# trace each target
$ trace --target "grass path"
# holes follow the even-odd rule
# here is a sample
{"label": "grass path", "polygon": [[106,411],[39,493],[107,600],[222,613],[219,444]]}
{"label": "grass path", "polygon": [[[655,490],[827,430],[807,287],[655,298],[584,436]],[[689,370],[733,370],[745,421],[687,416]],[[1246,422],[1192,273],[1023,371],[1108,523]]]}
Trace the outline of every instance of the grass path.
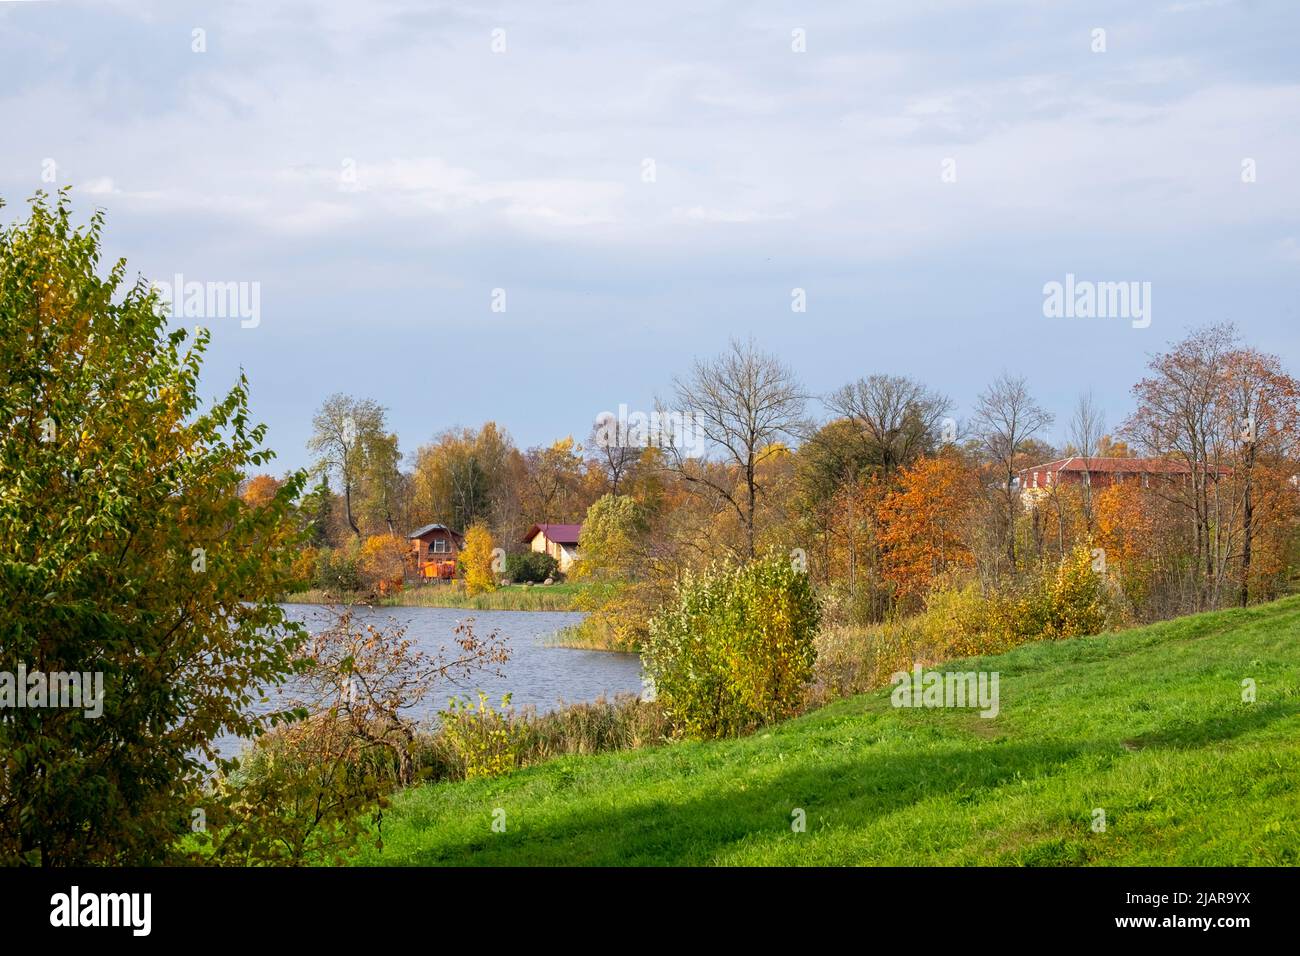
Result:
{"label": "grass path", "polygon": [[[985,720],[973,710],[911,710],[891,708],[888,690],[846,700],[748,738],[562,759],[492,780],[424,786],[399,795],[385,821],[383,851],[367,847],[356,862],[373,865],[702,864],[1178,864],[1300,864],[1300,597],[1254,608],[1195,616],[1116,634],[1026,646],[1008,654],[944,667],[951,670],[991,669],[1000,672],[1000,714]],[[1242,678],[1256,680],[1258,700],[1242,703]],[[806,813],[806,833],[791,831],[795,808]],[[492,832],[493,811],[505,810],[506,833]],[[1105,810],[1105,832],[1092,830],[1094,808]]]}

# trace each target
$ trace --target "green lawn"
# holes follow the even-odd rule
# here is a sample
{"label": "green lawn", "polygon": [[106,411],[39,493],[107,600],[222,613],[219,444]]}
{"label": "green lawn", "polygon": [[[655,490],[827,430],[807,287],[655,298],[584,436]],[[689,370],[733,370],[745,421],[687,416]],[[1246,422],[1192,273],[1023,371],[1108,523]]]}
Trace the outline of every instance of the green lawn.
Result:
{"label": "green lawn", "polygon": [[[1000,715],[984,720],[972,710],[908,710],[891,708],[888,690],[847,700],[745,739],[558,760],[493,780],[425,786],[400,794],[385,819],[383,852],[368,847],[357,859],[362,864],[1000,864],[1021,865],[1130,864],[1298,864],[1300,853],[1300,597],[1256,608],[1195,616],[1117,634],[1026,646],[1008,654],[941,669],[988,669],[1000,672]],[[1258,702],[1242,703],[1241,680],[1250,677],[1257,683]],[[791,832],[792,811],[806,811],[807,832]],[[1107,829],[1092,832],[1093,808],[1105,809]],[[505,810],[506,833],[491,829],[495,808]]]}

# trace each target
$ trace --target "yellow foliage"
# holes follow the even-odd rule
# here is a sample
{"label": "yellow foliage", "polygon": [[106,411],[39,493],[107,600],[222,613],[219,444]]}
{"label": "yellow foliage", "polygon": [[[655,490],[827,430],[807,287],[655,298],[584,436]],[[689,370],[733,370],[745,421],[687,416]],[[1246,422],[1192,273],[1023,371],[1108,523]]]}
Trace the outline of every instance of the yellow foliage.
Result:
{"label": "yellow foliage", "polygon": [[362,545],[360,556],[360,569],[369,584],[375,587],[400,589],[405,574],[407,551],[403,543],[394,536],[386,534],[370,536]]}
{"label": "yellow foliage", "polygon": [[496,590],[496,573],[493,567],[494,555],[494,543],[489,531],[484,525],[474,524],[465,533],[465,545],[459,557],[463,567],[466,593],[471,596]]}

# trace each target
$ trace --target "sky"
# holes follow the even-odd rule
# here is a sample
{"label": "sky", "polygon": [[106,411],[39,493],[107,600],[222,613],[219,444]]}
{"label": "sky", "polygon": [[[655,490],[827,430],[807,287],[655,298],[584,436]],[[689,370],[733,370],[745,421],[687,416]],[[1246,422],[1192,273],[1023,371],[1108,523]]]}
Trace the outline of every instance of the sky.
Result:
{"label": "sky", "polygon": [[[1020,374],[1059,421],[1044,438],[1061,445],[1078,393],[1091,390],[1114,428],[1130,411],[1129,390],[1152,355],[1200,325],[1233,320],[1246,340],[1300,372],[1300,5],[1288,0],[886,2],[613,4],[550,2],[444,4],[403,0],[227,0],[221,4],[152,0],[0,0],[0,220],[15,221],[35,191],[70,186],[78,215],[106,211],[106,253],[153,282],[239,283],[258,294],[258,313],[176,318],[213,333],[202,386],[213,397],[245,371],[279,471],[306,465],[312,411],[336,390],[382,403],[406,453],[448,428],[498,421],[522,447],[585,435],[603,410],[648,410],[693,363],[744,337],[784,359],[814,397],[876,371],[912,376],[953,398],[959,420],[998,373]],[[1146,315],[1047,315],[1045,285],[1074,282],[1138,283]]]}

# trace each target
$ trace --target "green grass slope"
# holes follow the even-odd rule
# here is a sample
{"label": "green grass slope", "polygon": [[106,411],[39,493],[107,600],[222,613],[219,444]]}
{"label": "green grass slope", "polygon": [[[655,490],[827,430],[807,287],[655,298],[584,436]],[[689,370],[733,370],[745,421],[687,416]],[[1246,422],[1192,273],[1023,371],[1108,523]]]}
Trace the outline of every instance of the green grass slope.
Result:
{"label": "green grass slope", "polygon": [[[975,710],[893,709],[887,690],[846,700],[747,738],[559,760],[498,779],[418,787],[398,796],[384,823],[384,849],[366,848],[356,862],[370,865],[761,864],[1199,865],[1294,864],[1300,861],[1300,597],[1250,609],[1199,615],[1110,635],[1026,646],[1006,655],[947,665],[942,670],[988,669],[1000,672],[1000,715],[984,720]],[[1242,679],[1256,681],[1257,702],[1242,703]],[[1092,830],[1094,807],[1106,811],[1105,832]],[[806,832],[791,830],[796,807],[806,813]],[[504,810],[505,832],[493,832],[494,810]]]}

